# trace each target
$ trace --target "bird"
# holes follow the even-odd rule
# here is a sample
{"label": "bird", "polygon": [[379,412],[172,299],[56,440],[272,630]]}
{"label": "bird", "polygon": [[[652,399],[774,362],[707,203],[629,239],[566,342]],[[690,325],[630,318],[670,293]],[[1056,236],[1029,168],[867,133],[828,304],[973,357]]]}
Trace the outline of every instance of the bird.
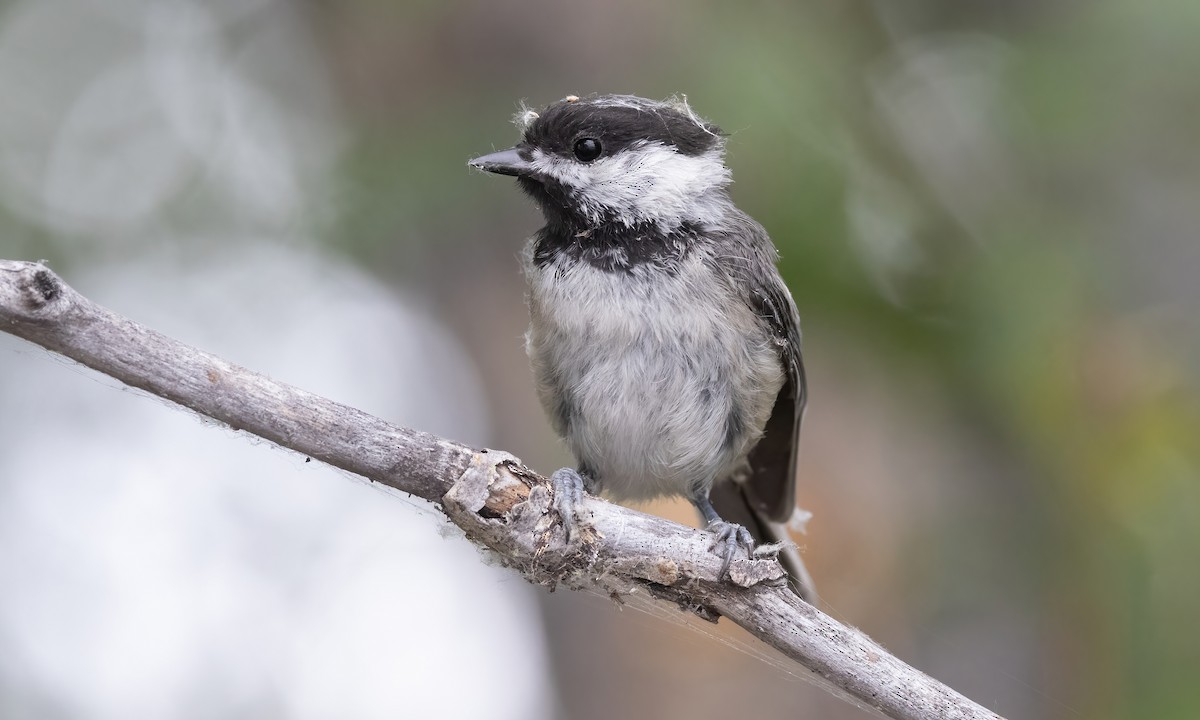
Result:
{"label": "bird", "polygon": [[724,160],[727,134],[692,111],[685,95],[658,101],[630,95],[600,94],[583,97],[571,95],[535,111],[522,105],[514,120],[522,136],[515,147],[469,160],[471,168],[512,177],[540,209],[546,223],[529,238],[521,254],[530,320],[525,340],[539,399],[554,429],[570,449],[578,465],[552,473],[554,503],[570,539],[579,525],[577,509],[585,491],[625,502],[681,495],[691,502],[714,535],[710,550],[722,558],[722,579],[740,552],[752,557],[756,543],[777,544],[790,586],[805,601],[817,601],[812,581],[784,526],[794,516],[798,439],[807,393],[798,310],[777,266],[779,253],[763,227],[735,205],[727,191],[733,177]]}

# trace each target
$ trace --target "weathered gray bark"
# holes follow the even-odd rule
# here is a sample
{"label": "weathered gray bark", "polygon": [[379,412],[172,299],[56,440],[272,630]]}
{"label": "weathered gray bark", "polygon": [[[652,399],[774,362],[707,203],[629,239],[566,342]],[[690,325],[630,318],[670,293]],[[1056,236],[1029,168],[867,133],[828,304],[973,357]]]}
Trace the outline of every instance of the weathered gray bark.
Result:
{"label": "weathered gray bark", "polygon": [[551,506],[551,490],[545,479],[506,453],[472,448],[419,431],[393,426],[367,414],[257,374],[159,334],[99,306],[75,292],[42,264],[0,260],[0,328],[134,386],[290,449],[436,503],[472,542],[490,548],[500,559],[533,582],[599,589],[616,597],[635,591],[646,592],[710,619],[725,616],[821,678],[831,690],[893,718],[919,720],[936,718],[997,719],[996,715],[892,656],[862,633],[841,624],[801,600],[780,583],[784,571],[770,554],[733,561],[731,582],[719,582],[720,560],[709,551],[709,534],[590,497],[584,501],[590,530],[569,546]]}

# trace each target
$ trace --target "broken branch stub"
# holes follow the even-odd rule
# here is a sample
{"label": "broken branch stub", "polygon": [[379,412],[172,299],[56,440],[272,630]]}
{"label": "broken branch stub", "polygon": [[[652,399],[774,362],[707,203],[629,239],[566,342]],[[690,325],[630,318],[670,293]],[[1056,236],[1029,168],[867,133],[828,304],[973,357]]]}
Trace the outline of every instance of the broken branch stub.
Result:
{"label": "broken branch stub", "polygon": [[[545,478],[529,470],[516,457],[500,451],[477,452],[460,478],[443,498],[443,507],[450,518],[472,540],[487,547],[532,582],[551,587],[561,583],[573,588],[592,587],[618,597],[648,583],[658,588],[672,588],[685,594],[693,583],[718,583],[722,559],[710,551],[710,537],[701,531],[677,525],[669,525],[590,495],[580,504],[580,536],[567,543],[565,531],[552,505],[553,487]],[[774,556],[737,558],[730,565],[730,581],[741,587],[786,582],[786,572]]]}

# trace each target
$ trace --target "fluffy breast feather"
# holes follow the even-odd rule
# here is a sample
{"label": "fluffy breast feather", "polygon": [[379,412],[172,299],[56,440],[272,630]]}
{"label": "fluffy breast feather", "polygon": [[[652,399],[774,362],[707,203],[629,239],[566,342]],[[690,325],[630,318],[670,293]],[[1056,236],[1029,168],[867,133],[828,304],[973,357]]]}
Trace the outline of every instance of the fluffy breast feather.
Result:
{"label": "fluffy breast feather", "polygon": [[541,402],[581,465],[608,493],[619,499],[644,499],[662,495],[696,494],[737,470],[760,435],[784,378],[777,347],[747,303],[716,271],[701,247],[688,254],[669,270],[651,263],[615,273],[577,262],[534,263],[532,246],[526,252],[531,322],[527,343]]}

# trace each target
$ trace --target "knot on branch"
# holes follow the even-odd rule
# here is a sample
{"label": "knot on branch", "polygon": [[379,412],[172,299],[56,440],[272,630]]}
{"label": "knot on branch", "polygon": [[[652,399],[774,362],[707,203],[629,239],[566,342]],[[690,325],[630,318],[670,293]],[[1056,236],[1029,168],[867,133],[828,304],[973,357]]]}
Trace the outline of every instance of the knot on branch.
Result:
{"label": "knot on branch", "polygon": [[33,291],[31,301],[39,306],[47,304],[57,298],[61,292],[62,285],[58,278],[47,268],[43,267],[35,271],[30,286]]}
{"label": "knot on branch", "polygon": [[12,295],[7,298],[0,297],[0,308],[7,309],[11,320],[28,322],[49,319],[46,310],[54,305],[65,294],[67,287],[57,275],[41,262],[11,261],[0,261],[0,271],[13,273],[17,276],[0,288],[0,293],[6,288]]}

